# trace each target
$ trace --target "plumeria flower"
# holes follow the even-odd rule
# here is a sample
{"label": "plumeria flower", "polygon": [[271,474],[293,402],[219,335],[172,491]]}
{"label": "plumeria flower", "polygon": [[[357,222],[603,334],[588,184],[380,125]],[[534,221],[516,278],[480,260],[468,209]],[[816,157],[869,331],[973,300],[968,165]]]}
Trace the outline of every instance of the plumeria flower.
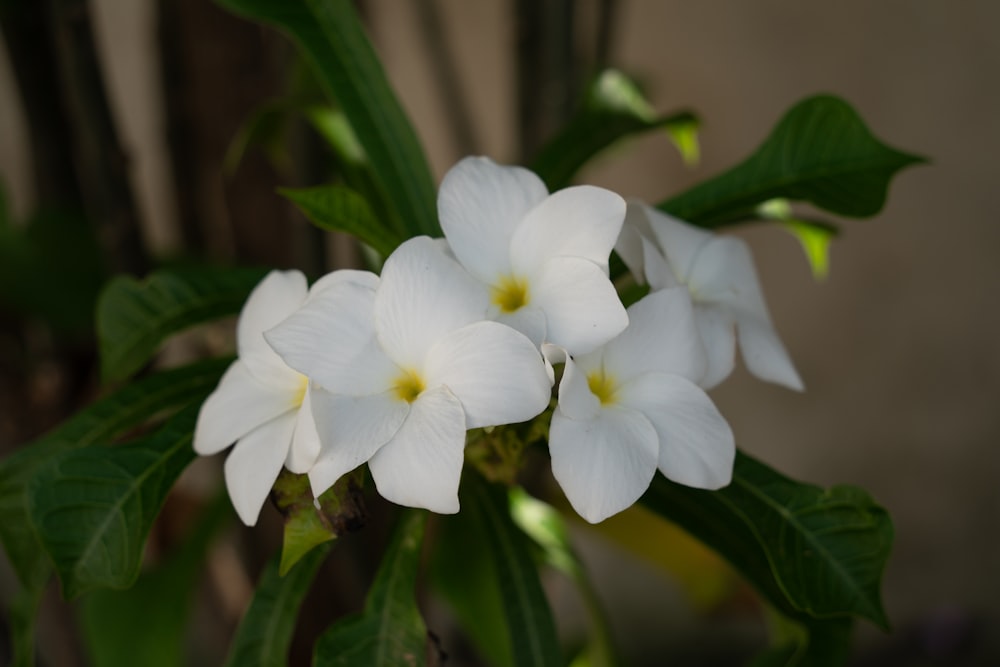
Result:
{"label": "plumeria flower", "polygon": [[596,523],[631,506],[647,489],[657,469],[673,481],[696,488],[715,489],[727,485],[731,478],[735,452],[733,433],[706,393],[696,385],[706,369],[704,352],[694,324],[690,299],[685,288],[672,288],[650,294],[629,308],[629,326],[617,337],[591,354],[571,358],[553,345],[544,348],[553,363],[566,362],[558,393],[558,406],[552,418],[549,441],[553,473],[574,509],[587,521]]}
{"label": "plumeria flower", "polygon": [[405,242],[386,260],[380,280],[372,275],[368,285],[344,280],[321,293],[267,334],[267,340],[292,368],[308,369],[313,383],[313,405],[323,450],[309,473],[313,493],[320,494],[343,475],[367,461],[379,493],[392,502],[449,514],[459,511],[458,490],[467,429],[525,421],[539,415],[548,405],[552,387],[540,352],[528,338],[508,326],[484,319],[490,304],[487,292],[433,240],[422,236]]}
{"label": "plumeria flower", "polygon": [[224,465],[227,488],[232,502],[241,520],[249,526],[255,525],[261,509],[283,465],[294,472],[303,473],[309,469],[319,451],[319,441],[312,415],[307,376],[287,366],[265,341],[262,334],[288,316],[307,301],[307,282],[299,271],[271,271],[252,291],[240,314],[237,327],[238,359],[227,369],[218,386],[202,405],[195,429],[193,447],[201,455],[212,455],[236,442]]}
{"label": "plumeria flower", "polygon": [[708,368],[699,385],[711,389],[728,377],[735,365],[735,351],[737,340],[747,369],[758,378],[801,391],[803,384],[771,321],[748,246],[742,239],[714,234],[683,222],[644,204],[629,202],[626,221],[615,249],[639,282],[647,281],[653,290],[682,285],[688,288],[695,306],[695,321],[708,355]]}
{"label": "plumeria flower", "polygon": [[438,206],[441,225],[450,248],[460,263],[486,286],[489,292],[489,318],[509,325],[528,336],[537,346],[546,341],[566,349],[572,354],[588,352],[615,336],[627,325],[627,315],[608,276],[608,258],[624,220],[625,202],[615,193],[592,186],[571,187],[550,195],[539,177],[524,168],[499,166],[485,157],[464,158],[447,173],[439,189]]}

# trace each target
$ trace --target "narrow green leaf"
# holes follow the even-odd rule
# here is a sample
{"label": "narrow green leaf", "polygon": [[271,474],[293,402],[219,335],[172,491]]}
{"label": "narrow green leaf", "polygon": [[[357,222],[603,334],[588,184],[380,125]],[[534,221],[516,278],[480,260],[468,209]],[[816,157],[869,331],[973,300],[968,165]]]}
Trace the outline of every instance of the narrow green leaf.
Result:
{"label": "narrow green leaf", "polygon": [[29,511],[41,541],[53,562],[66,598],[73,598],[91,589],[105,587],[121,589],[131,586],[138,576],[143,549],[150,529],[175,480],[194,457],[191,441],[199,406],[195,404],[185,408],[154,433],[133,443],[116,447],[90,446],[56,455],[31,481],[27,489]]}
{"label": "narrow green leaf", "polygon": [[567,576],[577,587],[585,606],[590,626],[590,635],[585,649],[587,664],[611,667],[620,664],[615,648],[609,623],[595,589],[582,562],[577,555],[570,541],[568,528],[557,510],[551,506],[531,496],[519,486],[510,491],[511,516],[519,528],[540,546],[546,563]]}
{"label": "narrow green leaf", "polygon": [[78,608],[78,617],[91,664],[103,667],[174,667],[185,664],[185,642],[194,595],[202,572],[205,554],[218,530],[232,518],[229,498],[224,493],[198,517],[197,523],[179,544],[179,548],[153,569],[143,572],[134,586],[125,591],[96,590],[85,596]]}
{"label": "narrow green leaf", "polygon": [[340,185],[326,185],[301,189],[281,188],[279,192],[298,206],[311,222],[328,231],[341,231],[352,235],[370,246],[384,257],[388,255],[403,241],[398,235],[380,222],[363,196],[348,187]]}
{"label": "narrow green leaf", "polygon": [[566,187],[584,164],[604,149],[625,137],[652,130],[665,129],[687,162],[697,161],[697,118],[688,111],[667,116],[657,116],[634,83],[617,70],[607,70],[598,77],[587,92],[584,105],[559,134],[546,144],[531,163],[531,169],[541,177],[551,191]]}
{"label": "narrow green leaf", "polygon": [[340,620],[328,629],[317,642],[314,660],[315,667],[353,667],[359,665],[374,667],[422,666],[428,663],[428,634],[415,600],[416,581],[427,514],[424,510],[405,510],[394,532],[393,539],[385,554],[367,599],[363,613]]}
{"label": "narrow green leaf", "polygon": [[239,312],[248,295],[265,274],[264,270],[205,267],[158,271],[140,281],[124,276],[117,277],[109,283],[100,296],[97,308],[97,325],[101,357],[102,375],[105,381],[114,381],[126,378],[144,365],[155,353],[166,338],[184,328]]}
{"label": "narrow green leaf", "polygon": [[349,188],[363,197],[374,219],[385,233],[393,238],[405,238],[398,231],[406,228],[392,204],[388,199],[365,152],[346,117],[342,111],[328,105],[312,105],[306,111],[307,118],[332,151],[337,179]]}
{"label": "narrow green leaf", "polygon": [[312,105],[305,110],[305,116],[335,154],[339,161],[355,167],[370,167],[368,158],[349,121],[342,111],[331,106],[317,105]]}
{"label": "narrow green leaf", "polygon": [[506,493],[500,486],[490,484],[477,473],[470,473],[463,478],[463,511],[469,513],[483,525],[498,580],[510,637],[514,663],[519,667],[563,665],[553,616],[541,585],[537,568],[532,558],[526,536],[517,527],[511,518]]}
{"label": "narrow green leaf", "polygon": [[898,151],[878,141],[853,109],[841,99],[824,95],[809,98],[795,105],[782,119],[758,150],[741,164],[660,204],[663,210],[684,220],[707,227],[714,227],[751,217],[755,208],[765,201],[777,198],[808,202],[820,208],[848,217],[869,217],[879,212],[884,205],[890,180],[896,172],[907,166],[923,162],[922,158]]}
{"label": "narrow green leaf", "polygon": [[436,191],[429,167],[414,130],[393,92],[383,69],[367,38],[350,0],[218,0],[219,4],[240,15],[279,27],[288,33],[312,62],[321,81],[347,116],[376,173],[383,190],[403,224],[396,232],[405,237],[421,234],[441,236],[436,213]]}
{"label": "narrow green leaf", "polygon": [[791,480],[745,454],[738,453],[732,483],[722,490],[711,492],[684,487],[657,476],[642,501],[651,510],[681,526],[715,550],[741,572],[776,609],[793,618],[830,618],[860,615],[887,630],[888,620],[881,604],[880,583],[894,534],[888,514],[861,489],[844,485],[825,489]]}
{"label": "narrow green leaf", "polygon": [[327,544],[313,550],[303,558],[284,576],[279,574],[279,557],[272,558],[258,582],[254,596],[241,622],[229,651],[226,667],[285,667],[299,609],[320,567],[331,550],[333,544]]}
{"label": "narrow green leaf", "polygon": [[0,539],[23,586],[30,589],[43,587],[52,571],[28,515],[26,490],[29,482],[40,468],[57,456],[69,451],[98,443],[109,442],[126,431],[165,411],[201,398],[208,394],[217,383],[229,360],[213,360],[151,375],[118,390],[83,410],[52,432],[36,442],[24,447],[0,462]]}
{"label": "narrow green leaf", "polygon": [[492,667],[516,667],[512,657],[510,635],[501,594],[499,578],[496,574],[492,550],[488,544],[485,528],[470,512],[463,510],[456,514],[437,517],[436,528],[429,561],[428,580],[436,594],[447,604],[460,627],[479,655]]}

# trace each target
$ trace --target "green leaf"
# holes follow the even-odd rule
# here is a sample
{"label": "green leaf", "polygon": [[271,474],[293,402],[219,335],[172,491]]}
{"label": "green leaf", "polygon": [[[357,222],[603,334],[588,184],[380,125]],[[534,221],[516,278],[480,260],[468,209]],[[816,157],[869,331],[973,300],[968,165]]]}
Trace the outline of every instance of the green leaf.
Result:
{"label": "green leaf", "polygon": [[78,616],[91,663],[103,667],[174,667],[185,663],[185,641],[192,605],[203,568],[204,556],[216,533],[232,516],[230,502],[224,493],[199,517],[196,525],[181,541],[177,550],[155,568],[143,572],[134,586],[125,591],[97,590],[84,597],[78,609]]}
{"label": "green leaf", "polygon": [[823,280],[829,275],[829,255],[831,243],[838,234],[837,227],[823,221],[805,219],[795,215],[789,202],[784,199],[774,199],[763,203],[757,207],[757,213],[762,219],[774,221],[798,240],[809,263],[814,279]]}
{"label": "green leaf", "polygon": [[365,198],[351,188],[340,185],[326,185],[301,189],[281,188],[279,192],[298,206],[311,222],[324,230],[347,232],[370,246],[384,257],[388,255],[403,241],[397,234],[380,223]]}
{"label": "green leaf", "polygon": [[679,149],[686,162],[697,161],[697,137],[698,119],[688,112],[657,117],[634,83],[617,70],[607,70],[601,74],[587,92],[584,105],[559,134],[544,146],[532,162],[531,169],[541,177],[552,192],[567,186],[578,171],[586,162],[607,147],[628,136],[657,129],[665,129]]}
{"label": "green leaf", "polygon": [[771,626],[773,638],[772,647],[755,657],[749,667],[842,667],[848,663],[851,652],[851,637],[854,625],[853,620],[843,618],[822,620],[806,618],[792,619],[772,610]]}
{"label": "green leaf", "polygon": [[288,664],[288,653],[295,627],[295,622],[300,606],[310,589],[317,572],[333,546],[328,544],[310,552],[284,576],[279,574],[279,557],[272,558],[258,582],[254,596],[241,622],[229,651],[226,667],[283,667]]}
{"label": "green leaf", "polygon": [[308,476],[292,473],[285,469],[281,471],[273,487],[271,497],[285,521],[282,550],[279,574],[284,576],[296,562],[319,545],[363,527],[368,517],[363,497],[364,467],[359,468],[342,476],[333,486],[318,497],[319,508],[315,503]]}
{"label": "green leaf", "polygon": [[382,67],[367,38],[350,0],[218,0],[219,4],[240,15],[279,27],[288,33],[312,62],[319,78],[348,118],[379,180],[381,187],[403,224],[396,232],[405,237],[421,234],[441,236],[436,213],[436,191],[429,167],[413,128],[393,92]]}
{"label": "green leaf", "polygon": [[532,558],[526,536],[517,527],[511,518],[507,497],[503,488],[489,483],[477,473],[470,473],[463,480],[462,509],[482,525],[500,589],[515,665],[519,667],[563,665],[553,616],[541,585],[537,568]]}
{"label": "green leaf", "polygon": [[570,541],[568,529],[557,509],[531,496],[519,486],[510,491],[511,516],[519,528],[525,532],[541,549],[546,563],[567,576],[577,587],[585,606],[590,626],[590,634],[586,648],[587,664],[613,667],[621,663],[616,653],[609,623],[597,594],[582,562],[575,552]]}
{"label": "green leaf", "polygon": [[825,489],[791,480],[745,454],[738,453],[731,485],[713,492],[683,487],[657,475],[642,501],[649,509],[674,522],[717,551],[742,573],[777,610],[793,618],[830,618],[860,615],[887,630],[888,620],[881,604],[880,581],[891,548],[893,530],[889,515],[862,490],[848,485]]}
{"label": "green leaf", "polygon": [[29,517],[26,490],[29,482],[40,468],[63,453],[97,443],[109,442],[124,432],[167,410],[202,398],[215,387],[229,360],[213,360],[151,375],[118,390],[83,410],[52,432],[36,442],[24,447],[0,462],[0,539],[23,586],[30,589],[43,587],[52,571]]}
{"label": "green leaf", "polygon": [[779,223],[785,230],[798,240],[806,257],[815,280],[820,281],[825,280],[830,270],[830,247],[833,240],[837,235],[837,229],[817,221],[797,219],[787,219]]}
{"label": "green leaf", "polygon": [[150,529],[176,479],[195,455],[191,443],[199,406],[195,404],[183,409],[156,432],[133,443],[115,447],[91,446],[57,455],[31,481],[27,490],[29,511],[41,541],[53,562],[66,598],[73,598],[91,589],[105,587],[121,589],[131,586],[138,576],[144,546]]}
{"label": "green leaf", "polygon": [[185,328],[239,312],[249,293],[264,276],[266,271],[258,269],[211,268],[206,267],[158,271],[141,281],[125,276],[120,276],[111,281],[101,294],[97,308],[97,326],[101,356],[102,376],[106,382],[124,379],[140,368],[155,354],[161,343],[171,335]]}
{"label": "green leaf", "polygon": [[301,106],[293,99],[281,98],[267,102],[257,107],[242,125],[227,148],[223,163],[224,172],[230,176],[235,173],[238,167],[251,147],[259,147],[266,155],[273,165],[280,169],[291,167],[291,159],[286,147],[286,137],[292,114]]}
{"label": "green leaf", "polygon": [[700,120],[692,114],[688,113],[670,117],[670,122],[666,124],[665,128],[672,142],[680,153],[685,165],[692,167],[698,164],[700,160],[700,148],[698,134],[700,127]]}
{"label": "green leaf", "polygon": [[755,208],[763,202],[777,198],[808,202],[820,208],[848,217],[869,217],[879,212],[884,205],[890,180],[898,170],[925,160],[890,148],[875,138],[858,115],[846,102],[831,96],[816,96],[800,102],[787,113],[756,152],[739,165],[660,204],[661,209],[684,220],[707,227],[713,227],[752,217]]}
{"label": "green leaf", "polygon": [[424,510],[404,510],[369,593],[363,613],[338,621],[321,636],[316,646],[314,661],[315,667],[353,667],[359,665],[370,667],[397,667],[403,665],[414,666],[427,664],[428,638],[426,628],[415,601],[416,581],[427,514]]}
{"label": "green leaf", "polygon": [[40,319],[56,333],[77,339],[90,335],[93,329],[94,305],[106,276],[100,247],[92,227],[81,212],[47,209],[35,214],[24,226],[0,225],[0,310],[9,310],[19,315]]}
{"label": "green leaf", "polygon": [[45,587],[40,586],[30,589],[20,589],[9,602],[6,610],[8,626],[12,652],[10,667],[36,667],[35,648],[35,626],[39,608]]}
{"label": "green leaf", "polygon": [[326,142],[337,158],[339,162],[358,168],[369,168],[370,164],[366,154],[347,118],[343,112],[331,106],[313,105],[304,110],[306,117],[317,132]]}
{"label": "green leaf", "polygon": [[507,624],[499,578],[495,570],[494,555],[488,541],[485,526],[464,507],[458,514],[437,517],[435,534],[430,557],[428,576],[435,593],[447,604],[456,620],[474,648],[492,667],[515,667],[511,649],[510,631]]}
{"label": "green leaf", "polygon": [[[388,199],[366,154],[344,113],[340,110],[327,105],[314,105],[305,110],[306,117],[317,132],[327,143],[333,154],[334,170],[337,179],[364,199],[370,209],[372,218],[379,223],[381,230],[387,237],[398,239],[405,237],[396,230],[405,229],[405,225]],[[380,262],[374,262],[376,269]]]}

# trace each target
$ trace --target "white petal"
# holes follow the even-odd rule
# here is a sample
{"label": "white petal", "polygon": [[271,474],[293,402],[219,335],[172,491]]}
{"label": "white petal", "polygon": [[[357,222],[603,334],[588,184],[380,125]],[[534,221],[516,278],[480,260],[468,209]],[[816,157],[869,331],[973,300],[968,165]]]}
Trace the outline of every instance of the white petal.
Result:
{"label": "white petal", "polygon": [[761,379],[779,384],[801,392],[805,387],[793,364],[787,351],[769,322],[764,322],[750,317],[742,316],[737,319],[737,330],[739,346],[745,363],[750,372]]}
{"label": "white petal", "polygon": [[672,481],[698,488],[716,489],[727,485],[731,479],[735,450],[733,434],[727,422],[704,391],[688,380],[679,376],[660,373],[649,373],[619,388],[619,399],[623,405],[641,411],[653,425],[659,438],[659,470]]}
{"label": "white petal", "polygon": [[512,328],[529,338],[536,347],[540,347],[546,338],[547,328],[545,314],[541,308],[529,304],[509,313],[505,313],[495,306],[488,311],[488,318]]}
{"label": "white petal", "polygon": [[271,271],[251,292],[240,314],[237,326],[237,341],[238,355],[252,373],[264,382],[282,384],[295,382],[294,374],[289,373],[286,365],[264,340],[263,333],[293,313],[305,301],[307,294],[307,285],[305,277],[300,271]]}
{"label": "white petal", "polygon": [[444,385],[460,400],[465,410],[467,428],[475,428],[527,421],[539,414],[547,407],[551,396],[551,387],[543,359],[534,344],[522,334],[504,325],[495,322],[483,321],[466,326],[441,339],[430,351],[425,366],[426,380],[429,387]]}
{"label": "white petal", "polygon": [[596,523],[631,506],[647,489],[656,469],[658,449],[656,432],[650,422],[640,412],[619,408],[601,410],[593,419],[581,421],[570,419],[559,410],[553,415],[549,440],[553,474],[573,507],[587,522]]}
{"label": "white petal", "polygon": [[322,445],[319,457],[309,473],[311,486],[315,495],[319,495],[329,488],[344,474],[356,468],[367,461],[396,434],[410,410],[410,404],[400,399],[392,392],[360,397],[352,397],[329,393],[317,387],[313,396],[315,421]]}
{"label": "white petal", "polygon": [[606,189],[585,185],[564,189],[551,195],[530,211],[515,231],[511,241],[510,252],[512,269],[519,274],[533,274],[552,257],[577,257],[589,260],[607,272],[609,255],[620,233],[626,210],[625,202],[620,196]]}
{"label": "white petal", "polygon": [[310,288],[307,300],[312,298],[334,285],[343,282],[349,282],[373,290],[378,286],[379,280],[379,276],[369,271],[346,269],[340,269],[329,273],[317,280]]}
{"label": "white petal", "polygon": [[[571,357],[567,355],[562,358],[565,364],[558,392],[558,405],[561,412],[571,419],[584,421],[595,418],[601,408],[600,401],[590,390],[586,371],[578,366]],[[554,346],[550,346],[549,350],[562,350]]]}
{"label": "white petal", "polygon": [[734,316],[722,307],[696,304],[694,308],[695,322],[706,353],[707,363],[705,374],[697,384],[705,389],[711,389],[728,377],[735,365],[736,330]]}
{"label": "white petal", "polygon": [[682,284],[660,250],[648,239],[641,239],[645,272],[645,277],[652,290],[659,290],[678,286]]}
{"label": "white petal", "polygon": [[307,388],[298,411],[292,441],[285,464],[290,471],[297,474],[303,474],[308,472],[315,462],[320,452],[320,442],[312,410],[312,400],[313,388]]}
{"label": "white petal", "polygon": [[704,245],[714,238],[714,234],[689,224],[651,207],[646,206],[644,210],[659,247],[679,278],[686,284],[691,284],[690,276],[692,268]]}
{"label": "white petal", "polygon": [[230,499],[241,520],[248,526],[254,525],[286,458],[296,420],[295,414],[289,413],[265,423],[241,438],[225,461],[224,474]]}
{"label": "white petal", "polygon": [[543,182],[533,173],[524,168],[500,166],[485,157],[469,157],[460,161],[446,174],[439,189],[438,208],[441,226],[456,257],[471,272],[486,284],[492,284],[496,277],[510,272],[510,240],[517,226],[534,206],[546,198],[548,192]]}
{"label": "white petal", "polygon": [[345,373],[357,357],[371,345],[374,338],[374,320],[373,313],[375,293],[371,287],[348,280],[339,280],[310,296],[305,305],[265,334],[267,341],[288,365],[325,386],[333,386],[342,380]]}
{"label": "white petal", "polygon": [[377,339],[373,338],[368,343],[354,359],[340,367],[335,377],[331,375],[324,377],[325,382],[314,381],[316,385],[327,391],[348,396],[366,396],[384,392],[392,388],[402,371],[399,366],[386,355]]}
{"label": "white petal", "polygon": [[584,354],[605,343],[623,330],[628,325],[628,317],[613,285],[599,266],[588,260],[568,257],[558,257],[547,262],[542,273],[529,286],[531,303],[545,311],[547,326],[547,341],[565,348],[571,355]]}
{"label": "white petal", "polygon": [[706,355],[696,326],[688,290],[682,286],[651,293],[628,308],[629,326],[603,348],[605,369],[621,383],[647,372],[656,371],[678,374],[696,382],[702,378],[706,370]]}
{"label": "white petal", "polygon": [[720,304],[734,310],[739,310],[757,315],[766,310],[749,248],[743,240],[738,238],[716,236],[703,247],[692,267],[688,282],[697,302]]}
{"label": "white petal", "polygon": [[264,384],[252,374],[241,360],[236,360],[226,371],[215,390],[207,398],[201,406],[194,434],[193,446],[196,452],[202,455],[210,455],[222,450],[255,428],[285,413],[294,411],[297,407],[297,391],[287,391],[283,388]]}
{"label": "white petal", "polygon": [[401,366],[419,369],[428,350],[441,337],[467,324],[485,319],[489,304],[489,297],[486,287],[443,253],[429,237],[417,237],[404,242],[386,259],[374,306],[375,328],[380,342],[387,355]]}
{"label": "white petal", "polygon": [[450,391],[443,387],[425,390],[411,406],[410,413],[394,437],[371,458],[369,466],[379,493],[392,502],[405,506],[425,508],[435,512],[449,514],[459,511],[458,490],[463,461],[466,429],[462,404]]}
{"label": "white petal", "polygon": [[546,360],[551,364],[565,363],[569,356],[565,349],[550,343],[545,343],[541,345],[540,350]]}
{"label": "white petal", "polygon": [[626,216],[614,248],[617,253],[632,275],[637,284],[645,284],[645,275],[643,246],[643,238],[652,238],[652,232],[642,209],[642,205],[630,199],[627,203]]}

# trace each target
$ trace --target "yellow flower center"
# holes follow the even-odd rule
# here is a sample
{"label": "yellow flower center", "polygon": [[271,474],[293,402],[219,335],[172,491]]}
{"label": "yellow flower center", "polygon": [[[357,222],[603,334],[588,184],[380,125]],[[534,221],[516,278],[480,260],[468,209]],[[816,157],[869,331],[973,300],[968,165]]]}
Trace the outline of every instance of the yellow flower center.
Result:
{"label": "yellow flower center", "polygon": [[425,388],[424,381],[416,371],[411,369],[407,370],[403,370],[393,383],[393,387],[399,399],[411,403],[416,399]]}
{"label": "yellow flower center", "polygon": [[613,377],[605,374],[604,369],[590,373],[587,377],[589,390],[600,400],[601,405],[607,405],[616,402],[616,384]]}
{"label": "yellow flower center", "polygon": [[295,408],[301,407],[304,400],[309,383],[308,377],[300,374],[299,377],[299,385],[293,398],[293,404]]}
{"label": "yellow flower center", "polygon": [[492,301],[505,313],[512,313],[529,303],[528,283],[525,279],[511,275],[505,275],[493,286],[491,291]]}

